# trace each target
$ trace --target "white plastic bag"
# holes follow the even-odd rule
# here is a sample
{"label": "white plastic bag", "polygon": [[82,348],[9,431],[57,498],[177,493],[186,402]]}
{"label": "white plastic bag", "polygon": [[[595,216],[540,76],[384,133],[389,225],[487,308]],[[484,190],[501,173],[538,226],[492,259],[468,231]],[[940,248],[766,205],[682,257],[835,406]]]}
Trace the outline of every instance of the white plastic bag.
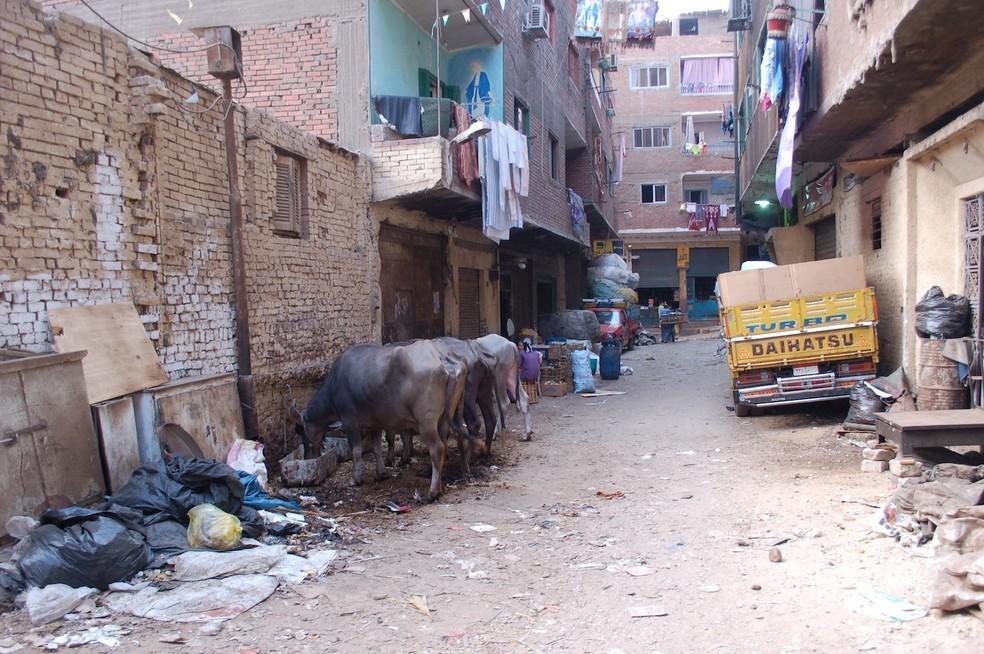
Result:
{"label": "white plastic bag", "polygon": [[255,475],[261,487],[265,489],[267,484],[268,476],[263,449],[263,444],[257,441],[241,439],[236,439],[227,456],[226,463],[236,470]]}

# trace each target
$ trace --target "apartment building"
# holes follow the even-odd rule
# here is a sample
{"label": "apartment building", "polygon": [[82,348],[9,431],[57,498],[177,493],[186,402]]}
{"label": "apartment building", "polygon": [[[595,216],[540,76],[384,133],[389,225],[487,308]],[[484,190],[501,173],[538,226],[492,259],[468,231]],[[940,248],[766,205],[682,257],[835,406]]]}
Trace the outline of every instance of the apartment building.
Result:
{"label": "apartment building", "polygon": [[741,260],[741,230],[734,211],[734,149],[732,113],[735,63],[733,37],[727,31],[727,11],[704,11],[669,16],[657,13],[656,31],[650,40],[628,40],[614,55],[617,68],[610,76],[615,113],[612,136],[618,149],[624,141],[625,154],[622,181],[616,186],[615,209],[620,237],[631,251],[633,269],[640,274],[640,298],[643,303],[667,301],[683,310],[692,320],[717,318],[714,286],[717,274],[738,268]]}

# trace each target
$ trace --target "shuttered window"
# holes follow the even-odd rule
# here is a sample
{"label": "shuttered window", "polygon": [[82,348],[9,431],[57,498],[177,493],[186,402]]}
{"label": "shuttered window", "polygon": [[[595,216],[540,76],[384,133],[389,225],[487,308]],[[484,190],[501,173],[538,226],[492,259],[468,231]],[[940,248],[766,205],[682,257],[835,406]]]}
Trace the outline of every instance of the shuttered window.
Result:
{"label": "shuttered window", "polygon": [[274,231],[282,235],[298,237],[303,235],[307,207],[305,195],[306,187],[306,168],[304,160],[295,156],[277,152],[275,156],[274,166],[275,172],[275,198],[272,224]]}
{"label": "shuttered window", "polygon": [[837,258],[836,221],[835,216],[831,216],[814,224],[815,256],[816,260]]}

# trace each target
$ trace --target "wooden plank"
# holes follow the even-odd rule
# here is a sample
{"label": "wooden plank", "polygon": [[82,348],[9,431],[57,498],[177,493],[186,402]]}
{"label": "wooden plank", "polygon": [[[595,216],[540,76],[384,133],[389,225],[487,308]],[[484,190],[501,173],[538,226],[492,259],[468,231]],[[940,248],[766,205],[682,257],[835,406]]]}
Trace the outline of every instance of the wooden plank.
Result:
{"label": "wooden plank", "polygon": [[88,353],[82,362],[90,403],[96,403],[162,384],[169,380],[133,305],[129,303],[121,303],[54,309],[48,312],[55,341],[55,350],[61,352],[87,349]]}
{"label": "wooden plank", "polygon": [[876,419],[900,430],[936,428],[943,429],[984,429],[984,410],[978,409],[959,409],[951,410],[916,411],[893,413],[882,413],[876,414]]}
{"label": "wooden plank", "polygon": [[106,475],[110,493],[117,491],[129,480],[133,473],[141,464],[137,436],[137,430],[132,400],[129,396],[98,404],[93,407],[93,413],[96,418],[100,443]]}
{"label": "wooden plank", "polygon": [[20,374],[14,373],[0,374],[0,420],[0,535],[4,534],[4,525],[9,518],[16,515],[38,515],[45,507],[45,494],[32,435],[10,440],[4,433],[24,429],[33,424],[25,403]]}

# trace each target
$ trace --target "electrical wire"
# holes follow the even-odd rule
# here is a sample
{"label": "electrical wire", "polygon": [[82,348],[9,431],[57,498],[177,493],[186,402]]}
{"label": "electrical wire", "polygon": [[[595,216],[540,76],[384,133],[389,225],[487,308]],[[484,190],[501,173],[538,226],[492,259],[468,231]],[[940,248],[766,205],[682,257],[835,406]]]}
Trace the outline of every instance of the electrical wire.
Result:
{"label": "electrical wire", "polygon": [[159,45],[154,45],[136,38],[125,32],[111,22],[101,14],[86,0],[79,0],[79,2],[87,8],[109,27],[129,40],[144,46],[148,48],[172,53],[181,54],[193,53],[205,51],[216,45],[222,46],[232,50],[237,59],[237,63],[240,63],[234,49],[230,45],[220,42],[199,47],[193,48],[171,48]]}

